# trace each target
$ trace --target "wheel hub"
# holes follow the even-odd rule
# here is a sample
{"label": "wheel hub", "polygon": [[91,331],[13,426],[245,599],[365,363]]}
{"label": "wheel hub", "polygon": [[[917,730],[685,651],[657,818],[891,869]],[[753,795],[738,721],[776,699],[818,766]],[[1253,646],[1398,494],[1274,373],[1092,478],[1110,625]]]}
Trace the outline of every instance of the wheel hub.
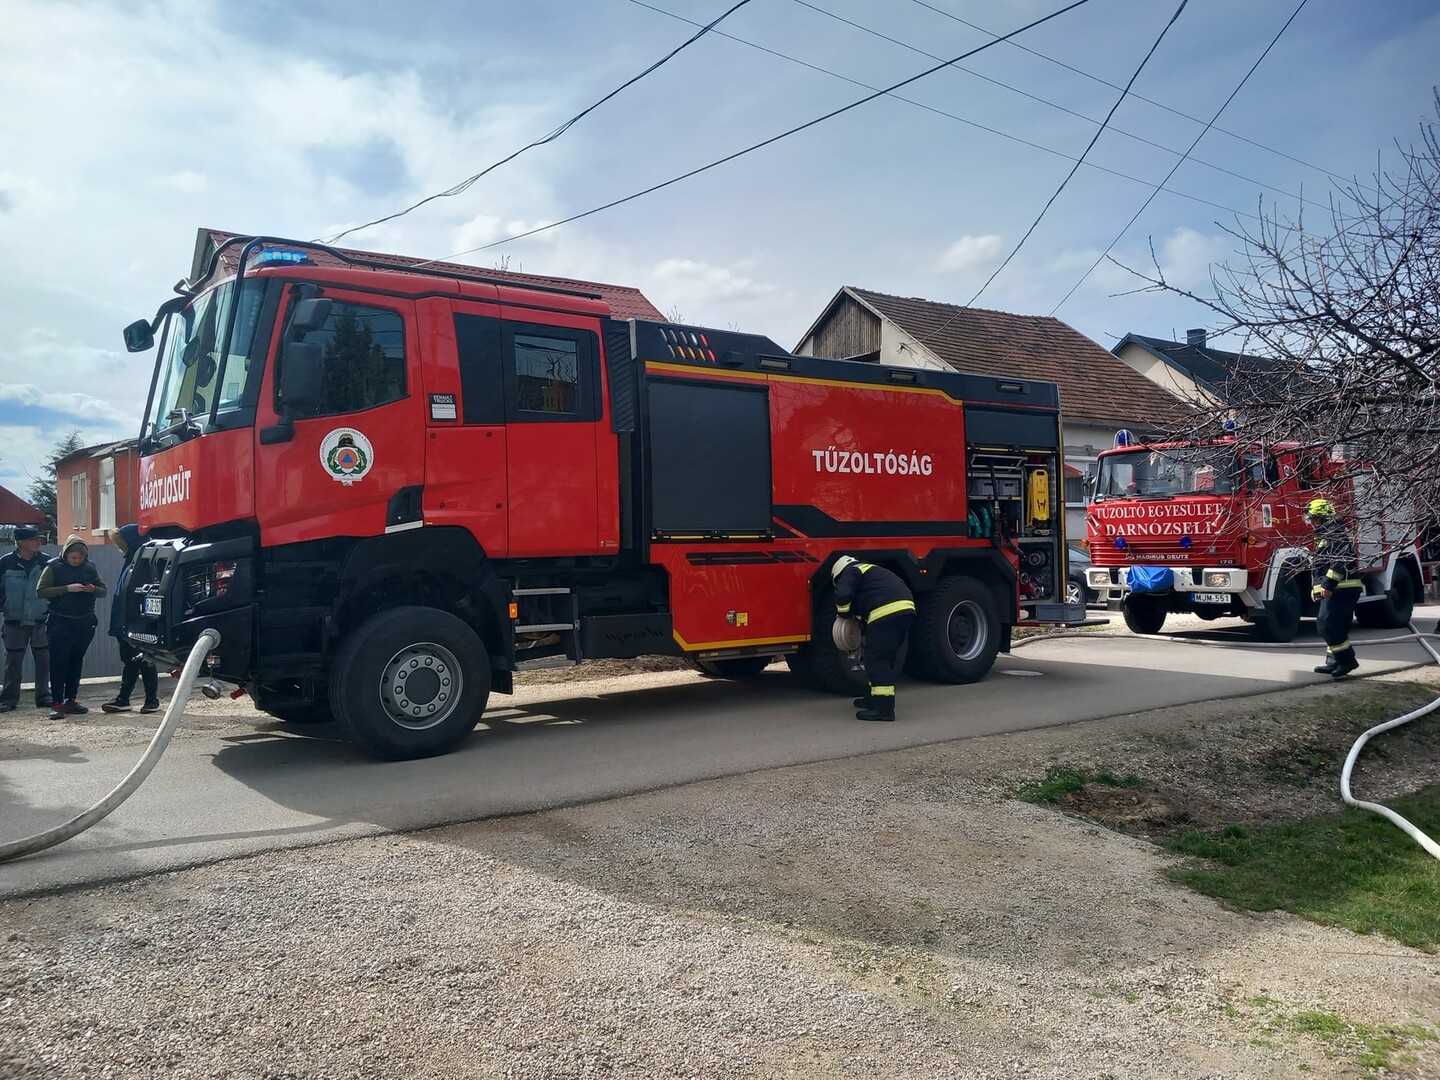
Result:
{"label": "wheel hub", "polygon": [[459,666],[454,656],[446,649],[434,643],[417,643],[399,652],[385,665],[380,682],[380,696],[387,715],[398,725],[414,730],[420,730],[440,724],[453,712],[460,697]]}
{"label": "wheel hub", "polygon": [[950,648],[959,659],[969,661],[982,654],[987,644],[988,624],[978,603],[972,600],[964,600],[953,608],[948,619],[947,632]]}

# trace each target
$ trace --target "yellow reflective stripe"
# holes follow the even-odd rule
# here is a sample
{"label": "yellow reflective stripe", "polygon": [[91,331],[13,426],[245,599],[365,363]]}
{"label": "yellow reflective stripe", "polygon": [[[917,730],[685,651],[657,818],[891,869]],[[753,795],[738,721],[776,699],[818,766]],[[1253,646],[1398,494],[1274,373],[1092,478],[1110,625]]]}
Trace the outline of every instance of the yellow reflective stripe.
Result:
{"label": "yellow reflective stripe", "polygon": [[877,697],[895,697],[895,686],[871,686],[870,691],[871,695]]}
{"label": "yellow reflective stripe", "polygon": [[862,563],[857,563],[856,565],[859,571],[863,574],[875,568],[874,564]]}
{"label": "yellow reflective stripe", "polygon": [[1356,579],[1348,579],[1340,582],[1335,588],[1363,588],[1363,583]]}
{"label": "yellow reflective stripe", "polygon": [[894,601],[871,610],[867,620],[872,623],[886,616],[903,611],[915,611],[915,605],[913,600],[906,599]]}
{"label": "yellow reflective stripe", "polygon": [[1351,648],[1351,642],[1347,639],[1345,642],[1334,645],[1327,645],[1327,653],[1336,653],[1345,651]]}
{"label": "yellow reflective stripe", "polygon": [[843,604],[837,605],[837,612],[840,614],[848,614],[851,606],[848,602]]}
{"label": "yellow reflective stripe", "polygon": [[1327,571],[1326,578],[1337,582],[1344,580],[1344,575],[1333,569]]}

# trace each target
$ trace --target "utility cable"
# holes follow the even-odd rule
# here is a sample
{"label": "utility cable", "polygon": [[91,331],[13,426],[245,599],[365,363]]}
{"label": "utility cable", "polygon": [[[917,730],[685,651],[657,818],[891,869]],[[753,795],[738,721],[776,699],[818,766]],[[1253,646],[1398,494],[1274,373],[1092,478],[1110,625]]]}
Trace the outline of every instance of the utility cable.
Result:
{"label": "utility cable", "polygon": [[[1355,183],[1354,178],[1348,178],[1266,144],[1217,126],[1214,130],[1250,145],[1324,174],[1342,183]],[[1099,76],[1016,42],[1009,42],[1012,46],[1045,61],[1117,91],[1120,87]],[[922,0],[911,0],[917,5],[974,30],[993,36],[993,32]],[[1133,98],[1195,123],[1204,123],[1204,121],[1183,111],[1137,93],[1131,93]]]}
{"label": "utility cable", "polygon": [[[899,94],[888,94],[892,99],[984,132],[1071,162],[1080,160],[1072,154],[1062,151]],[[863,81],[741,37],[721,31],[715,31],[714,35],[821,74],[835,78],[865,90],[875,91],[879,88]],[[1168,193],[1184,199],[1225,211],[1238,217],[1247,217],[1259,220],[1258,215],[1219,203],[1172,188],[1165,188]],[[1082,163],[1088,168],[1153,189],[1157,186],[1150,181],[1087,160]],[[627,0],[636,6],[693,26],[701,24],[642,0]],[[1266,187],[1292,198],[1298,196],[1237,173],[1210,164],[1210,167],[1261,187]],[[986,80],[1029,97],[1035,97],[997,80]],[[1035,99],[1063,111],[1073,111],[1039,97]],[[1151,144],[1171,154],[1180,153],[1157,143]],[[1091,123],[1099,122],[1078,113],[1072,114]],[[904,45],[921,54],[939,59],[932,54]],[[975,75],[971,69],[960,67],[959,70]],[[1110,130],[1116,132],[1120,130],[1112,126]]]}
{"label": "utility cable", "polygon": [[[1168,182],[1231,102],[1237,95],[1304,7],[1309,0],[1300,0],[1299,4],[1234,89],[1216,111],[1185,152],[1162,181],[1161,186]],[[1053,316],[1088,277],[1153,201],[1159,189],[1150,194],[1142,205],[1079,279],[1050,311],[1048,315]]]}
{"label": "utility cable", "polygon": [[[1146,54],[1092,137],[1081,157],[1082,162],[1086,158],[1108,126],[1110,120],[1128,95],[1131,88],[1185,8],[1189,0],[1182,0]],[[971,307],[1018,253],[1078,170],[1081,163],[1077,161],[1045,204],[1035,219],[1011,251],[964,306]]]}
{"label": "utility cable", "polygon": [[557,139],[587,115],[661,67],[749,2],[751,0],[740,0],[717,18],[701,27],[696,33],[639,73],[629,79],[541,138],[535,140],[450,188],[424,198],[404,209],[364,224],[352,227],[315,242],[333,244],[348,235],[403,216],[436,199],[452,197],[461,194],[486,175],[529,150]]}
{"label": "utility cable", "polygon": [[1074,0],[1064,7],[1024,25],[1009,33],[859,99],[748,147],[637,192],[560,220],[437,259],[416,264],[409,269],[455,258],[531,236],[593,215],[645,196],[737,159],[850,111],[998,44],[1087,4],[1091,0]]}
{"label": "utility cable", "polygon": [[[970,68],[957,66],[958,71],[1093,125],[1101,123],[1089,115]],[[923,49],[826,10],[806,0],[791,0],[796,4],[869,35],[934,60],[941,58]],[[1223,174],[1323,210],[1328,209],[1328,205],[1304,197],[1303,193],[1295,193],[1216,164],[1193,157],[1191,161]],[[1109,131],[1171,155],[1177,155],[1181,152],[1163,144],[1112,124],[1107,125]],[[1136,99],[1141,98],[1132,91],[1129,96]],[[1096,168],[1091,162],[1083,162]],[[630,0],[637,4],[641,0]]]}

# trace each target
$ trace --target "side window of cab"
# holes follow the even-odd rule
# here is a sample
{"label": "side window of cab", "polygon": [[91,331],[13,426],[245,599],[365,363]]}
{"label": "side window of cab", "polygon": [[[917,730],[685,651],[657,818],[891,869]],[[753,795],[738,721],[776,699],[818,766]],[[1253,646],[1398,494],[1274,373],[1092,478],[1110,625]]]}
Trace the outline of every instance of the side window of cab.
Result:
{"label": "side window of cab", "polygon": [[304,342],[321,346],[321,394],[316,406],[299,415],[309,417],[359,412],[404,399],[408,394],[406,368],[404,319],[401,313],[383,308],[336,301],[322,327],[305,333]]}

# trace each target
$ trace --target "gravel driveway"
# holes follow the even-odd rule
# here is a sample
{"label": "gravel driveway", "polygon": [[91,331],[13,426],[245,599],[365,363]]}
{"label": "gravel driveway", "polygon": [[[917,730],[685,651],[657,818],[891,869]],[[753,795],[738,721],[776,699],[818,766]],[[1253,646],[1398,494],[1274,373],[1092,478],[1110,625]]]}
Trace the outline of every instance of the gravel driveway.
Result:
{"label": "gravel driveway", "polygon": [[[1234,913],[1163,878],[1170,857],[1151,844],[1006,797],[1050,762],[1085,760],[1124,747],[1139,771],[1161,767],[1168,736],[1231,721],[1205,705],[751,774],[558,811],[260,856],[119,884],[0,904],[0,1077],[332,1078],[336,1077],[1367,1077],[1360,1043],[1302,1021],[1320,1013],[1375,1030],[1412,1025],[1388,1075],[1440,1077],[1440,1044],[1419,1036],[1440,1030],[1440,961],[1434,955],[1286,916]],[[1372,784],[1401,790],[1440,774],[1440,754],[1422,756]],[[212,711],[203,723],[218,727],[239,718]]]}

